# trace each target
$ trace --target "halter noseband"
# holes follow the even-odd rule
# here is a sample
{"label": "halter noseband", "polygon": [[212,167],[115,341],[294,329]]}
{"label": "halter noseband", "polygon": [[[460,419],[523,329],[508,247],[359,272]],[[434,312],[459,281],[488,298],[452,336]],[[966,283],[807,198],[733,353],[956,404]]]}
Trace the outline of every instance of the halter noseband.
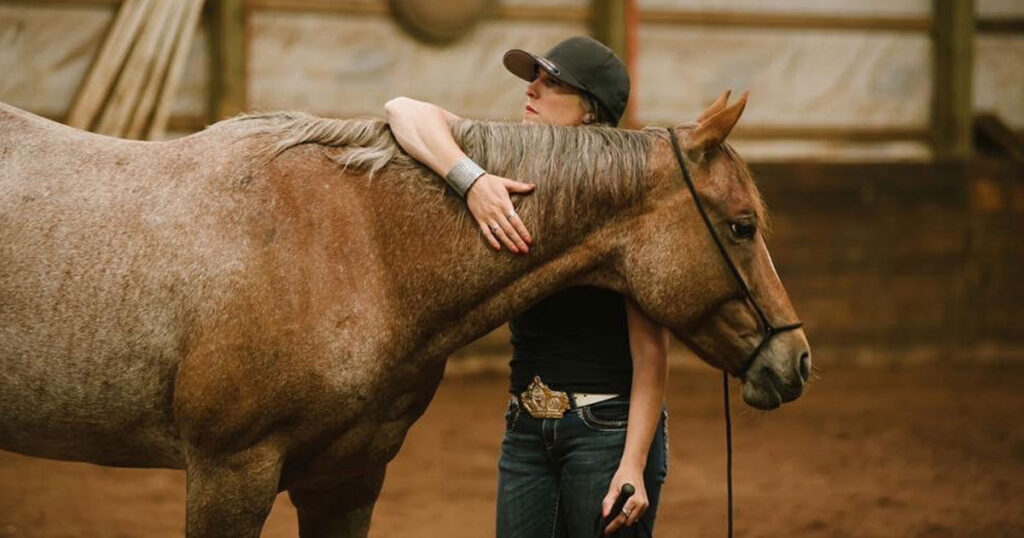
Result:
{"label": "halter noseband", "polygon": [[672,128],[667,128],[677,161],[681,169],[684,180],[691,194],[697,208],[723,259],[761,322],[763,338],[746,359],[738,370],[731,373],[738,377],[744,376],[761,351],[767,346],[771,339],[779,334],[802,327],[802,321],[776,327],[770,321],[756,300],[753,294],[728,253],[723,243],[715,231],[711,221],[701,202],[684,161],[677,136]]}

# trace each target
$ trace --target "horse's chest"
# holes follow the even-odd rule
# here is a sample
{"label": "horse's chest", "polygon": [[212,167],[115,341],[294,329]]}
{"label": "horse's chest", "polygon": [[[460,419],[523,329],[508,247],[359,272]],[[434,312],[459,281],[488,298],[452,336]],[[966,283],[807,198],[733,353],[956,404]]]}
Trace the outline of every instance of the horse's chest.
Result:
{"label": "horse's chest", "polygon": [[440,380],[443,369],[430,368],[419,371],[417,376],[405,377],[399,372],[392,372],[393,376],[382,376],[372,383],[357,390],[344,391],[337,396],[348,404],[338,403],[348,421],[340,430],[337,440],[332,444],[331,451],[341,460],[352,458],[371,465],[384,464],[394,457],[401,445],[409,428],[422,415],[432,398]]}

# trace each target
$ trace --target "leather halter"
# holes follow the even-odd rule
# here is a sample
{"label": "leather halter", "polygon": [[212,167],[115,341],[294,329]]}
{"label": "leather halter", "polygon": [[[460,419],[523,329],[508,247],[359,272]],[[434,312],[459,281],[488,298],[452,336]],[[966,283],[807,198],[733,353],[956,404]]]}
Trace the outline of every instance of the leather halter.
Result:
{"label": "leather halter", "polygon": [[768,344],[772,338],[782,333],[800,328],[803,324],[799,322],[777,326],[772,324],[754,296],[726,249],[722,241],[717,234],[708,215],[701,202],[684,161],[677,136],[672,128],[667,128],[678,163],[682,172],[683,178],[691,194],[697,208],[722,257],[760,321],[761,331],[763,338],[746,359],[738,370],[731,373],[737,377],[743,377],[759,354]]}

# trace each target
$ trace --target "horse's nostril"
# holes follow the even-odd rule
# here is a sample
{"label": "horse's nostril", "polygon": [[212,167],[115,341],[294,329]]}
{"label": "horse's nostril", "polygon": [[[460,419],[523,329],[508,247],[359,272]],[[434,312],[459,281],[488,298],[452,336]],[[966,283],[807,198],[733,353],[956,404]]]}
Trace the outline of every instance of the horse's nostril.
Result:
{"label": "horse's nostril", "polygon": [[801,355],[799,361],[799,373],[801,380],[805,383],[809,380],[810,374],[810,367],[811,361],[809,353],[805,351]]}

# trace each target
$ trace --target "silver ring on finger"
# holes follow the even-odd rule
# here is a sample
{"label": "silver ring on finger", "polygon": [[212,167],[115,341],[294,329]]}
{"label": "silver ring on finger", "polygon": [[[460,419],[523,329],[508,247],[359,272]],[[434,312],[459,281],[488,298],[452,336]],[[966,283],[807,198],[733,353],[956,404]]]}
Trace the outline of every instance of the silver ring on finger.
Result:
{"label": "silver ring on finger", "polygon": [[491,225],[490,230],[491,228],[492,233],[499,233],[497,232],[501,230],[501,227],[495,224],[496,225]]}
{"label": "silver ring on finger", "polygon": [[622,512],[623,515],[627,517],[627,519],[628,519],[630,515],[630,511],[623,509]]}
{"label": "silver ring on finger", "polygon": [[515,210],[513,209],[511,209],[507,215],[508,218],[511,219],[517,216],[517,214]]}

